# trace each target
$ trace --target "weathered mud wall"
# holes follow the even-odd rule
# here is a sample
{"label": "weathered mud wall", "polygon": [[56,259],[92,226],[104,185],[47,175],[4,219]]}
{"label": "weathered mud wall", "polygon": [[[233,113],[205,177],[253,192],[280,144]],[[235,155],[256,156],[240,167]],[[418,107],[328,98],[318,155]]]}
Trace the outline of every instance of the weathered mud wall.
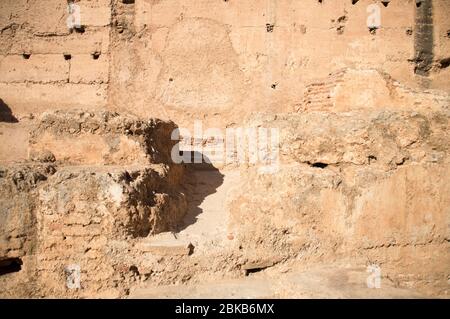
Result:
{"label": "weathered mud wall", "polygon": [[[172,164],[169,160],[174,141],[169,140],[175,126],[173,122],[163,122],[159,120],[144,121],[107,112],[89,113],[80,111],[45,113],[31,132],[29,161],[3,165],[0,174],[0,270],[8,276],[0,276],[1,297],[100,296],[117,297],[124,294],[124,283],[130,280],[130,268],[123,266],[135,239],[175,229],[186,212],[186,199],[181,189],[184,172],[183,166]],[[66,286],[68,266],[74,264],[82,268],[83,287],[69,291]]]}
{"label": "weathered mud wall", "polygon": [[[245,272],[294,261],[304,264],[345,259],[379,264],[387,277],[401,287],[420,288],[434,296],[448,296],[449,234],[449,109],[450,9],[448,0],[351,1],[281,0],[81,0],[72,2],[80,7],[80,26],[68,29],[67,0],[2,0],[0,6],[0,272],[1,296],[40,297],[65,296],[126,296],[131,284],[142,280],[152,285],[170,284],[228,276],[240,277]],[[184,166],[171,163],[172,131],[178,126],[191,128],[194,120],[202,120],[205,129],[241,126],[276,128],[280,131],[280,167],[276,174],[260,175],[253,165],[240,165],[242,183],[225,196],[230,202],[230,223],[221,224],[227,244],[192,254],[191,246],[150,245],[154,235],[176,229],[190,201],[195,207],[204,197],[186,198]],[[82,268],[82,289],[67,289],[67,265],[76,264]],[[380,8],[380,27],[367,27],[371,3]]]}
{"label": "weathered mud wall", "polygon": [[232,204],[231,232],[240,238],[246,254],[264,265],[265,260],[276,262],[293,257],[306,264],[319,261],[330,262],[339,258],[360,259],[381,265],[386,276],[400,286],[420,288],[445,295],[448,288],[449,242],[450,194],[448,184],[448,146],[450,142],[448,132],[449,119],[448,112],[435,112],[427,114],[408,111],[400,112],[387,111],[331,113],[315,112],[255,120],[253,124],[280,128],[283,133],[280,139],[281,165],[278,174],[260,175],[253,169],[246,173]]}
{"label": "weathered mud wall", "polygon": [[[330,72],[347,67],[363,67],[376,68],[409,85],[448,89],[449,13],[446,0],[352,1],[295,1],[275,0],[229,1],[140,0],[132,1],[111,0],[75,1],[80,7],[81,28],[69,30],[66,21],[68,14],[66,1],[56,0],[46,1],[4,0],[0,5],[1,50],[0,55],[0,98],[19,116],[46,110],[76,107],[105,108],[135,113],[142,116],[155,116],[174,119],[179,125],[193,117],[201,117],[217,126],[224,126],[254,111],[282,112],[291,111],[302,100],[306,85],[313,79],[324,77]],[[367,7],[375,2],[380,10],[380,28],[371,31],[366,23],[372,13]]]}

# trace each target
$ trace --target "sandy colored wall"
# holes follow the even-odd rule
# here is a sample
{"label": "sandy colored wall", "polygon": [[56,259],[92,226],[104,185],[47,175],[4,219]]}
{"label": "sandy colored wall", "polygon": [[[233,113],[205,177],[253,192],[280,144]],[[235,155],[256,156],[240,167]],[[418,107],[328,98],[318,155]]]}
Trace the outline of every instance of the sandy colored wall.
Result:
{"label": "sandy colored wall", "polygon": [[[5,0],[0,3],[0,98],[18,115],[43,112],[47,109],[80,108],[107,108],[135,113],[142,116],[156,116],[173,119],[179,124],[190,123],[192,118],[201,118],[212,125],[221,126],[239,121],[253,111],[283,112],[293,111],[302,100],[306,85],[313,80],[327,76],[331,72],[347,67],[379,68],[404,84],[448,90],[449,28],[447,0],[432,1],[433,62],[434,67],[428,76],[415,76],[415,53],[420,21],[417,17],[421,10],[413,0],[391,1],[386,7],[379,1],[366,0],[352,1],[247,0],[235,1],[137,0],[126,5],[120,0],[81,0],[75,2],[80,6],[82,30],[70,32],[66,23],[68,15],[66,1],[58,0],[41,1]],[[378,3],[381,15],[381,27],[372,34],[367,27],[368,5]]]}

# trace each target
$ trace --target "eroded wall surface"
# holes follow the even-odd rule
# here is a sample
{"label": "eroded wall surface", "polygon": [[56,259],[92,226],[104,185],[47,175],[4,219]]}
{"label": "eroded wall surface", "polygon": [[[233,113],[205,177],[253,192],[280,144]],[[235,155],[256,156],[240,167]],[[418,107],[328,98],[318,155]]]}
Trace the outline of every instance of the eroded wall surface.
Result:
{"label": "eroded wall surface", "polygon": [[[60,296],[128,296],[130,286],[140,281],[155,285],[242,276],[246,272],[291,262],[302,264],[327,263],[340,259],[361,263],[367,260],[381,265],[385,275],[399,287],[418,288],[433,296],[448,296],[449,245],[448,130],[449,124],[450,4],[448,0],[399,0],[395,1],[355,0],[82,0],[70,2],[80,8],[80,25],[69,27],[67,19],[75,14],[63,0],[2,0],[0,8],[0,270],[13,272],[0,278],[1,296],[37,297]],[[223,171],[240,168],[241,181],[235,185],[236,191],[227,194],[230,222],[223,225],[227,244],[193,255],[191,246],[170,247],[148,245],[154,234],[176,229],[189,203],[204,200],[187,197],[184,166],[172,164],[171,149],[176,142],[169,137],[176,125],[191,129],[194,121],[201,119],[204,129],[246,126],[280,129],[280,165],[276,174],[263,175],[252,165],[222,166]],[[78,261],[83,270],[83,290],[66,289],[67,265]],[[379,9],[381,21],[378,27],[368,26],[368,20]]]}
{"label": "eroded wall surface", "polygon": [[[295,110],[295,105],[302,101],[306,85],[312,80],[326,76],[331,72],[348,67],[376,68],[390,74],[393,78],[411,86],[448,90],[449,29],[448,4],[445,0],[423,1],[404,0],[380,2],[367,0],[353,1],[322,1],[260,0],[232,1],[138,0],[134,1],[82,0],[74,2],[80,7],[81,28],[69,31],[66,21],[69,16],[66,1],[19,1],[5,0],[0,5],[1,50],[0,55],[0,94],[3,101],[12,108],[15,114],[39,113],[47,109],[76,107],[107,108],[149,116],[171,118],[181,123],[195,117],[223,126],[254,112],[283,112]],[[372,30],[368,27],[375,3],[380,13],[380,28]]]}

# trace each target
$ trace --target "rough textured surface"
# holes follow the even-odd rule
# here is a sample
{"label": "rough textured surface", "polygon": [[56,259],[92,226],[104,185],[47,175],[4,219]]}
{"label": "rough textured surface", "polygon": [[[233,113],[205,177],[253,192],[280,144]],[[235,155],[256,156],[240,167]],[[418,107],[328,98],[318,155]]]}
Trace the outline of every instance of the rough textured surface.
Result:
{"label": "rough textured surface", "polygon": [[[239,191],[231,206],[232,225],[243,243],[242,247],[260,258],[287,259],[295,256],[307,263],[309,259],[325,261],[356,255],[386,266],[389,278],[407,287],[427,286],[442,295],[448,294],[449,237],[450,199],[448,175],[449,112],[422,114],[415,112],[395,112],[383,111],[371,113],[364,112],[340,113],[313,112],[291,116],[279,116],[275,119],[257,120],[255,124],[283,128],[280,143],[282,164],[278,173],[274,175],[258,175],[256,169],[250,172],[239,187]],[[426,254],[432,246],[433,253]]]}
{"label": "rough textured surface", "polygon": [[170,142],[170,137],[176,126],[173,122],[166,123],[159,120],[144,121],[132,116],[125,117],[109,112],[95,112],[71,111],[69,112],[57,112],[43,115],[37,128],[31,132],[30,143],[30,151],[31,157],[36,156],[43,152],[50,152],[55,155],[55,159],[73,164],[124,165],[158,163],[169,163],[174,142]]}
{"label": "rough textured surface", "polygon": [[[67,0],[1,0],[0,9],[0,297],[221,297],[449,297],[450,253],[449,123],[450,111],[450,25],[448,0],[347,1],[237,0],[74,0],[81,10],[80,25],[69,29]],[[261,174],[261,163],[218,163],[174,164],[171,156],[180,152],[171,136],[177,127],[191,129],[200,120],[204,131],[246,128],[279,129],[279,164],[271,174]],[[382,289],[367,289],[367,267],[380,266]],[[220,138],[182,135],[180,140],[203,146],[218,145]],[[380,9],[381,26],[368,27],[368,6],[375,4]],[[71,266],[80,267],[80,288],[70,287]]]}
{"label": "rough textured surface", "polygon": [[[174,229],[185,215],[187,207],[185,195],[179,190],[184,174],[184,167],[169,163],[169,153],[173,144],[169,137],[175,124],[157,120],[143,121],[106,112],[90,113],[74,111],[66,113],[60,112],[44,114],[31,133],[30,153],[32,158],[26,163],[9,164],[2,168],[0,177],[1,189],[0,203],[1,233],[0,260],[7,262],[17,258],[23,265],[22,270],[0,277],[3,297],[20,296],[48,297],[55,296],[121,296],[126,288],[122,283],[129,270],[120,269],[121,255],[130,253],[127,248],[134,239]],[[68,291],[65,284],[66,276],[64,269],[71,264],[77,264],[82,268],[83,286],[81,291]],[[112,157],[121,150],[118,142],[126,138],[139,145],[132,149],[140,155],[137,161],[130,149],[123,150],[122,157]],[[104,147],[101,154],[94,153],[100,140],[112,143],[115,147]],[[79,143],[87,145],[87,149],[76,148]],[[116,158],[118,163],[100,160]],[[90,134],[85,141],[79,136],[84,134]],[[96,159],[91,163],[86,161],[92,157]],[[82,156],[88,154],[93,157]]]}

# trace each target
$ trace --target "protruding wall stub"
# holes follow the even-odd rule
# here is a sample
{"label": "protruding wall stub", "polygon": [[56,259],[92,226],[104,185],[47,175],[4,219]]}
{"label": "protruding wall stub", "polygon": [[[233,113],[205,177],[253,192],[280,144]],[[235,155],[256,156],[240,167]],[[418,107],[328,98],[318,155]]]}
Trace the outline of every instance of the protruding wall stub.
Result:
{"label": "protruding wall stub", "polygon": [[[39,189],[55,171],[54,166],[50,164],[32,163],[24,163],[20,164],[0,165],[0,286],[7,287],[7,283],[17,286],[17,290],[23,289],[21,282],[33,283],[33,278],[28,278],[27,271],[32,265],[38,241],[37,236],[37,222],[35,210]],[[2,295],[7,296],[11,291],[5,291]],[[25,290],[20,293],[26,293]]]}
{"label": "protruding wall stub", "polygon": [[36,129],[31,132],[29,153],[31,157],[39,156],[38,154],[45,152],[51,152],[57,161],[73,165],[143,165],[153,163],[170,163],[170,154],[175,141],[171,141],[170,136],[176,125],[172,122],[165,122],[155,119],[144,121],[131,116],[123,116],[116,113],[106,112],[64,111],[56,111],[51,113],[44,113]]}

